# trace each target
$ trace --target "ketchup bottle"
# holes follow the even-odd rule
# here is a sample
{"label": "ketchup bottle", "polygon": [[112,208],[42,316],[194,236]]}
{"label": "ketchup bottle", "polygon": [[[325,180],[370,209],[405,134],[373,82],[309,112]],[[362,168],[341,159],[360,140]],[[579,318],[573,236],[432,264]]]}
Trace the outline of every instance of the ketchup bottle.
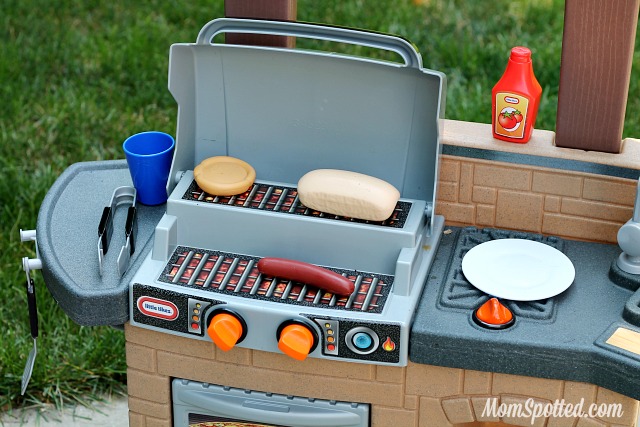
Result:
{"label": "ketchup bottle", "polygon": [[504,74],[493,88],[492,93],[492,121],[493,137],[502,140],[517,143],[525,143],[529,141],[535,122],[542,92],[542,88],[534,76],[530,50],[525,47],[514,47],[511,51],[510,57]]}

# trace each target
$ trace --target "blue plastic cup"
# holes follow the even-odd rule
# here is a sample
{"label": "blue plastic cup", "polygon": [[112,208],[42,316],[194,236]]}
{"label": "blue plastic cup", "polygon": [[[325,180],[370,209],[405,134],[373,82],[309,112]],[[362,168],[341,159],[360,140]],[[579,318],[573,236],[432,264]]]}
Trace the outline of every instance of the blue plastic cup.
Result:
{"label": "blue plastic cup", "polygon": [[137,191],[137,201],[145,205],[158,205],[166,202],[167,198],[166,186],[170,171],[175,141],[171,135],[156,131],[149,131],[136,134],[129,137],[123,142],[123,147],[134,186]]}

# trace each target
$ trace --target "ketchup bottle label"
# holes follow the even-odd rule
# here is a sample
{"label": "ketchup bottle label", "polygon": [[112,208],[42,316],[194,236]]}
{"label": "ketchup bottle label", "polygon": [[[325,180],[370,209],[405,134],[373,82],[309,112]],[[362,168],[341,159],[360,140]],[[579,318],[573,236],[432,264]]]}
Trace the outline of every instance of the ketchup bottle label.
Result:
{"label": "ketchup bottle label", "polygon": [[496,95],[496,108],[495,115],[497,119],[495,122],[495,133],[506,137],[515,138],[524,138],[525,127],[529,102],[528,98],[513,93],[505,92],[498,92]]}

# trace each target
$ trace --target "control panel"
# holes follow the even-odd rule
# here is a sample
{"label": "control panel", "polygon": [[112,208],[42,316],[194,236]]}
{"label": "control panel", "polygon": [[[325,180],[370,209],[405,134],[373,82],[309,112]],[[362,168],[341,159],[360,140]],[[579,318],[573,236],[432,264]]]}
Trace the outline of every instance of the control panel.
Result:
{"label": "control panel", "polygon": [[134,283],[131,288],[131,324],[196,339],[213,341],[221,351],[228,351],[237,346],[264,351],[280,352],[298,360],[303,360],[307,357],[333,358],[370,363],[398,364],[405,363],[407,346],[402,334],[404,324],[372,321],[366,318],[329,316],[309,313],[300,313],[296,308],[280,305],[274,307],[258,304],[254,301],[224,301],[209,299],[196,292],[188,294],[156,286]]}
{"label": "control panel", "polygon": [[322,353],[329,356],[340,357],[348,359],[356,359],[365,361],[391,363],[398,363],[400,356],[400,324],[359,321],[352,319],[329,317],[322,317],[308,316],[319,326],[322,333],[320,340]]}

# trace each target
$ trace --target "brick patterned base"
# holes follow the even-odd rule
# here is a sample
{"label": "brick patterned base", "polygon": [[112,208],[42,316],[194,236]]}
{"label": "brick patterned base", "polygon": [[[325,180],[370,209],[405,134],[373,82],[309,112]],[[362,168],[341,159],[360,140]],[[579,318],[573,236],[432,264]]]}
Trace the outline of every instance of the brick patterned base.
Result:
{"label": "brick patterned base", "polygon": [[297,362],[283,355],[237,348],[226,353],[216,349],[213,343],[189,339],[130,326],[126,326],[130,427],[170,427],[172,423],[170,382],[173,377],[234,387],[292,395],[368,403],[372,404],[371,427],[446,427],[469,423],[484,427],[483,422],[499,421],[513,425],[529,426],[532,420],[507,417],[496,419],[481,416],[488,398],[497,398],[499,403],[524,403],[530,397],[542,403],[563,399],[568,403],[585,399],[585,408],[590,403],[621,403],[624,411],[624,417],[613,419],[596,419],[540,418],[534,426],[633,426],[636,419],[639,402],[602,388],[587,384],[439,367],[412,363],[403,368],[314,359]]}
{"label": "brick patterned base", "polygon": [[633,180],[568,171],[548,170],[538,167],[442,155],[437,207],[437,213],[443,215],[450,225],[471,225],[528,231],[568,238],[601,242],[615,243],[618,230],[632,215],[637,182]]}
{"label": "brick patterned base", "polygon": [[[471,225],[529,231],[562,237],[599,242],[615,243],[618,229],[632,216],[637,180],[611,177],[598,172],[610,167],[632,171],[631,176],[640,176],[640,141],[632,139],[623,141],[621,154],[615,154],[560,148],[554,145],[555,134],[551,131],[534,130],[532,138],[527,144],[515,144],[492,139],[491,125],[449,120],[443,120],[442,142],[450,148],[495,153],[506,156],[522,156],[539,159],[538,166],[447,155],[441,156],[436,212],[445,216],[449,225]],[[543,159],[558,160],[590,166],[591,173],[549,168]]]}

